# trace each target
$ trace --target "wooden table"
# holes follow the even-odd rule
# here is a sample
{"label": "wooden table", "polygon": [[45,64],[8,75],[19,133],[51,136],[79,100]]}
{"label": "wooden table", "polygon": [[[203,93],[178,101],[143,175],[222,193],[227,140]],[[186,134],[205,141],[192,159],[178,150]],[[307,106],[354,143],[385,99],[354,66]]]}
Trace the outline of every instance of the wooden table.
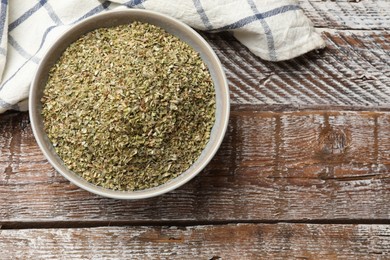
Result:
{"label": "wooden table", "polygon": [[156,198],[136,201],[121,201],[99,197],[72,185],[52,168],[41,153],[34,139],[27,113],[8,112],[0,117],[0,259],[22,258],[113,259],[144,258],[195,259],[390,259],[390,2],[369,0],[355,1],[337,1],[301,0],[300,4],[327,42],[328,47],[324,51],[310,53],[294,60],[277,63],[266,62],[257,58],[228,34],[204,34],[222,61],[230,84],[232,103],[228,131],[221,148],[213,160],[200,175],[180,189]]}

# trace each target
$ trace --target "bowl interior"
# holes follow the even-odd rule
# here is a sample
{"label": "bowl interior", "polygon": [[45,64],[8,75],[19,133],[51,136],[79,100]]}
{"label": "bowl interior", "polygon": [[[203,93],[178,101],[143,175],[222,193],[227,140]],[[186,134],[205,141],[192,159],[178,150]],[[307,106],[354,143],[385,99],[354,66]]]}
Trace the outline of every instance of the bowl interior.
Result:
{"label": "bowl interior", "polygon": [[[38,144],[46,157],[56,170],[69,180],[80,187],[96,194],[108,197],[122,199],[138,199],[156,196],[172,190],[182,185],[191,179],[204,168],[214,155],[221,143],[227,128],[229,113],[229,95],[227,82],[221,64],[217,57],[208,44],[201,36],[188,26],[170,17],[154,12],[142,10],[122,10],[97,15],[75,25],[62,35],[52,46],[45,55],[39,65],[31,86],[29,103],[30,119],[34,134]],[[149,23],[160,27],[184,41],[194,48],[200,55],[208,67],[214,83],[216,98],[216,120],[211,132],[211,136],[208,143],[198,159],[189,169],[177,177],[164,184],[154,188],[136,191],[116,191],[100,187],[88,182],[84,179],[67,168],[56,153],[43,128],[43,119],[41,115],[42,104],[40,102],[47,79],[50,68],[54,65],[65,49],[82,35],[92,30],[103,27],[110,27],[123,24],[128,24],[134,21],[137,21]]]}

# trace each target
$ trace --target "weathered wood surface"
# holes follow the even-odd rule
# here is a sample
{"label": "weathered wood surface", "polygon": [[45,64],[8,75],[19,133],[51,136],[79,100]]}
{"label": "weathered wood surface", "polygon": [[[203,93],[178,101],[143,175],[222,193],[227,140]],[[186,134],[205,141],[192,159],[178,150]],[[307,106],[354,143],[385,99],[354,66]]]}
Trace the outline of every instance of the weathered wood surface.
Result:
{"label": "weathered wood surface", "polygon": [[258,259],[390,259],[390,46],[390,1],[364,0],[298,0],[301,6],[327,42],[327,48],[289,61],[273,63],[260,60],[226,33],[204,34],[223,63],[229,82],[232,100],[232,113],[227,135],[216,157],[200,175],[180,189],[156,198],[139,201],[118,201],[93,195],[74,186],[53,170],[41,153],[33,137],[27,113],[9,113],[0,116],[0,258],[71,258],[149,258]]}
{"label": "weathered wood surface", "polygon": [[230,83],[230,89],[233,104],[291,104],[296,106],[319,105],[390,107],[390,31],[377,32],[365,31],[361,32],[347,31],[324,31],[323,36],[327,43],[327,48],[318,53],[313,52],[293,60],[275,63],[262,61],[251,53],[231,36],[227,34],[208,35],[209,40],[224,66],[226,74]]}
{"label": "weathered wood surface", "polygon": [[299,0],[299,3],[305,13],[312,21],[317,28],[324,28],[346,30],[389,30],[390,26],[390,15],[389,0]]}
{"label": "weathered wood surface", "polygon": [[0,177],[0,213],[3,222],[56,221],[156,221],[172,220],[189,221],[217,221],[326,220],[364,219],[369,220],[390,220],[390,112],[301,111],[295,112],[242,111],[233,105],[231,118],[227,135],[217,155],[207,168],[197,178],[178,190],[156,198],[134,202],[118,201],[98,197],[77,188],[54,171],[44,158],[34,140],[26,114],[9,115],[9,120],[1,119],[0,132],[7,133],[0,138],[0,171],[4,172]]}
{"label": "weathered wood surface", "polygon": [[227,34],[204,34],[213,47],[223,64],[230,83],[230,87],[233,104],[292,104],[297,106],[316,105],[360,106],[381,107],[390,107],[390,1],[343,1],[301,0],[300,4],[305,12],[312,20],[314,24],[322,34],[327,44],[327,48],[318,53],[313,52],[293,60],[277,63],[262,61],[237,42],[233,37]]}
{"label": "weathered wood surface", "polygon": [[302,224],[280,224],[276,225],[258,224],[241,224],[237,225],[174,227],[114,227],[63,229],[0,230],[0,253],[3,260],[12,259],[14,255],[21,259],[157,259],[258,259],[390,259],[390,227],[386,225],[324,225]]}

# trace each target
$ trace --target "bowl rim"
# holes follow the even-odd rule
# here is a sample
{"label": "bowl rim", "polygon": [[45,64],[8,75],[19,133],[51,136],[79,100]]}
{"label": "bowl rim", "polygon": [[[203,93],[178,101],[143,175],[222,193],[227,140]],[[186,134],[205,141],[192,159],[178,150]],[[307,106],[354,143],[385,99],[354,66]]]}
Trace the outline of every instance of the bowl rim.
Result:
{"label": "bowl rim", "polygon": [[[31,84],[29,96],[29,115],[33,134],[39,146],[45,157],[54,168],[63,176],[72,183],[81,188],[95,194],[105,197],[116,199],[124,199],[129,200],[150,198],[164,194],[173,190],[183,185],[188,182],[201,172],[214,156],[221,144],[226,133],[230,114],[230,99],[227,79],[220,61],[212,48],[202,36],[189,26],[182,22],[174,18],[164,14],[153,11],[136,9],[122,9],[109,11],[92,16],[73,25],[60,35],[47,50],[38,65]],[[178,27],[182,30],[189,34],[207,50],[207,54],[213,64],[216,64],[215,69],[221,82],[220,87],[223,93],[221,102],[223,103],[220,120],[219,128],[221,128],[214,140],[213,145],[210,151],[204,159],[200,163],[194,171],[184,176],[184,172],[174,179],[181,178],[180,180],[165,187],[166,183],[153,188],[136,191],[120,191],[107,189],[93,184],[87,185],[85,179],[75,173],[71,174],[63,171],[63,170],[54,158],[56,156],[45,144],[44,136],[46,133],[38,127],[39,121],[37,117],[38,109],[34,102],[40,82],[38,81],[40,74],[45,71],[42,67],[51,58],[47,57],[58,47],[59,42],[66,40],[68,36],[80,27],[97,19],[111,16],[116,14],[153,16],[156,19],[166,21]],[[77,37],[81,37],[80,33]],[[215,122],[213,128],[217,124]]]}

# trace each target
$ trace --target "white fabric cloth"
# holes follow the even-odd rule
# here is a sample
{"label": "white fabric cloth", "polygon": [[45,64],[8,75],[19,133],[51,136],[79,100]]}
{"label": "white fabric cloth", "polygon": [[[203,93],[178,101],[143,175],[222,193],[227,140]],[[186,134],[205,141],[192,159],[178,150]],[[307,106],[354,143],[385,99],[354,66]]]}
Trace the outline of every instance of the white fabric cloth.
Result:
{"label": "white fabric cloth", "polygon": [[26,110],[29,88],[32,79],[40,59],[56,38],[72,25],[88,17],[98,13],[121,8],[141,8],[166,14],[176,18],[196,29],[213,32],[226,31],[231,31],[236,38],[258,56],[266,60],[277,61],[290,59],[317,48],[325,47],[324,41],[315,31],[310,21],[299,7],[296,0],[151,0],[114,0],[110,1],[94,0],[0,0],[0,113],[10,109],[21,110]]}

